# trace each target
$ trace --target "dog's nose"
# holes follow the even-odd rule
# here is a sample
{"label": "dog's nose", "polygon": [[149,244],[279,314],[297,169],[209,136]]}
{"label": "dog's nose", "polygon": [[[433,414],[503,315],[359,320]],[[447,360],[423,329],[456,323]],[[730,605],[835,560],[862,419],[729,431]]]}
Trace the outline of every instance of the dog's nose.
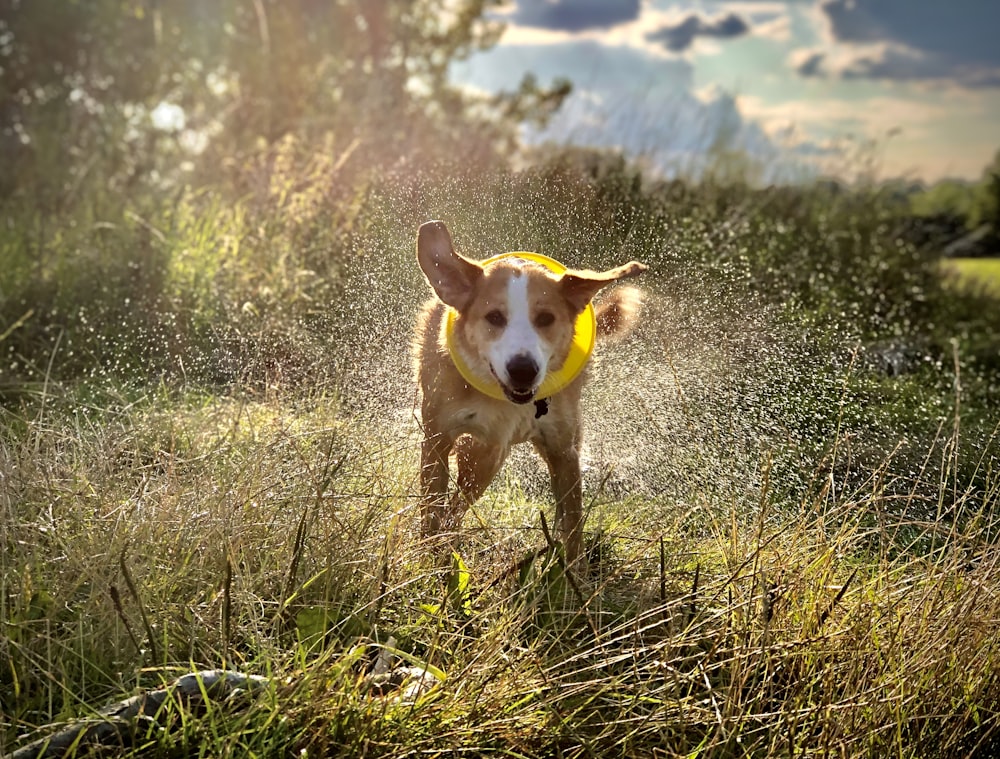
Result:
{"label": "dog's nose", "polygon": [[511,383],[515,389],[526,390],[533,387],[538,374],[538,365],[528,354],[518,354],[509,361],[506,366],[507,373]]}

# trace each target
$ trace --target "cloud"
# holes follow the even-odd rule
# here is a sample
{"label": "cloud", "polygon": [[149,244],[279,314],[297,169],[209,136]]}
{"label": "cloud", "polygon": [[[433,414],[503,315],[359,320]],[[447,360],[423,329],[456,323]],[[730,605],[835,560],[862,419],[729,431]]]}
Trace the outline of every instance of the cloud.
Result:
{"label": "cloud", "polygon": [[878,43],[844,49],[803,49],[796,51],[791,58],[794,70],[803,77],[836,77],[844,79],[872,79],[898,81],[929,82],[934,81],[957,84],[971,89],[1000,87],[1000,68],[942,61],[941,57],[904,46],[885,43]]}
{"label": "cloud", "polygon": [[995,30],[1000,29],[1000,3],[983,0],[968,0],[962,3],[946,3],[939,0],[820,0],[817,7],[826,28],[827,42],[819,49],[801,51],[796,60],[796,69],[802,76],[836,76],[848,79],[874,79],[904,81],[949,81],[968,88],[1000,87],[1000,48]]}
{"label": "cloud", "polygon": [[[795,144],[807,140],[827,147],[827,157],[817,155],[817,162],[833,175],[850,177],[858,162],[851,157],[876,158],[883,176],[918,176],[928,181],[957,176],[976,178],[996,150],[995,129],[991,128],[1000,117],[1000,103],[970,89],[931,93],[921,90],[848,100],[833,96],[794,100],[775,100],[747,95],[740,96],[740,109],[747,119],[760,123],[779,143],[781,130],[792,128]],[[800,154],[811,149],[804,145],[795,150]]]}
{"label": "cloud", "polygon": [[822,0],[819,7],[829,23],[830,32],[836,41],[850,43],[868,43],[885,42],[901,44],[925,52],[939,54],[965,61],[993,64],[1000,63],[1000,47],[996,43],[996,33],[1000,25],[1000,5],[990,0],[971,0],[949,3],[938,0]]}
{"label": "cloud", "polygon": [[840,72],[844,78],[863,79],[920,80],[953,79],[968,87],[1000,87],[1000,66],[993,68],[955,62],[942,61],[938,56],[903,46],[881,45],[853,57]]}
{"label": "cloud", "polygon": [[649,99],[669,98],[674,91],[690,90],[693,85],[693,69],[687,61],[677,58],[654,58],[627,45],[608,46],[597,40],[579,36],[565,41],[560,44],[504,44],[466,60],[453,64],[451,72],[456,81],[481,87],[485,92],[516,88],[525,73],[534,73],[542,83],[561,77],[574,81],[574,91],[605,93],[630,92],[637,98],[645,97]]}
{"label": "cloud", "polygon": [[[497,15],[509,22],[501,44],[451,67],[457,83],[490,91],[515,89],[524,73],[533,71],[543,83],[562,76],[574,81],[574,92],[545,129],[527,128],[522,135],[529,145],[551,140],[621,149],[668,176],[707,166],[712,155],[744,152],[762,167],[760,178],[777,181],[806,166],[821,166],[835,175],[851,176],[851,156],[872,146],[884,155],[886,169],[932,177],[958,172],[975,177],[995,150],[995,124],[1000,123],[1000,100],[982,89],[1000,81],[1000,47],[987,42],[1000,23],[1000,0],[792,0],[713,0],[709,3],[670,0],[509,0]],[[719,81],[741,93],[738,98],[695,88],[697,82]],[[722,38],[746,25],[745,44],[727,45]],[[693,48],[703,52],[709,47],[719,54],[688,59],[674,51]],[[837,78],[829,87],[816,87],[810,78]],[[895,87],[894,82],[914,82],[936,86]]]}
{"label": "cloud", "polygon": [[965,110],[969,104],[956,97],[945,98],[947,105],[931,103],[912,97],[894,97],[888,96],[872,97],[862,101],[827,98],[817,98],[781,101],[766,100],[760,97],[745,95],[740,97],[741,109],[750,118],[761,123],[771,132],[792,126],[809,134],[826,134],[827,138],[855,135],[865,136],[886,135],[902,125],[909,135],[919,134],[935,124],[946,124],[956,107]]}
{"label": "cloud", "polygon": [[577,38],[558,45],[502,45],[452,67],[454,80],[489,91],[515,88],[524,72],[534,72],[543,83],[560,76],[574,79],[573,92],[544,128],[526,127],[521,135],[527,145],[553,142],[616,149],[642,161],[651,171],[667,176],[696,176],[713,167],[713,162],[727,156],[745,156],[756,168],[756,179],[762,182],[789,181],[803,176],[819,148],[798,135],[794,141],[773,138],[762,126],[746,116],[740,99],[718,89],[694,92],[694,70],[690,62],[680,57],[657,57],[628,45],[608,46],[594,39]]}
{"label": "cloud", "polygon": [[506,20],[519,25],[574,32],[597,28],[606,28],[638,19],[640,12],[640,0],[517,0],[516,7],[512,12],[506,15]]}
{"label": "cloud", "polygon": [[[600,49],[627,47],[653,58],[664,60],[671,59],[697,45],[700,53],[721,52],[721,45],[698,44],[699,40],[721,39],[747,35],[786,45],[793,34],[792,15],[788,9],[788,2],[812,3],[816,0],[740,0],[736,2],[724,0],[720,12],[713,16],[687,11],[679,12],[673,0],[639,0],[639,11],[630,19],[632,6],[617,0],[610,0],[595,7],[585,3],[570,7],[574,14],[597,7],[599,14],[562,19],[560,29],[555,23],[545,26],[529,25],[525,22],[553,22],[553,14],[565,12],[565,1],[527,6],[520,0],[521,6],[510,2],[502,12],[493,12],[494,17],[507,22],[500,46],[518,45],[523,46],[549,45],[554,47],[583,40],[590,40],[600,44]],[[599,18],[612,17],[619,19],[613,26],[571,30],[564,27],[596,22]],[[548,15],[543,19],[537,16],[543,13]]]}
{"label": "cloud", "polygon": [[764,19],[760,22],[753,21],[752,26],[752,31],[754,36],[771,40],[777,42],[786,42],[792,39],[792,22],[789,13],[784,13]]}
{"label": "cloud", "polygon": [[796,51],[793,57],[793,67],[796,72],[802,76],[808,77],[817,76],[822,73],[822,69],[826,56],[825,52],[808,49]]}
{"label": "cloud", "polygon": [[678,23],[664,26],[645,35],[647,40],[660,43],[672,52],[682,52],[690,47],[698,36],[722,38],[733,38],[747,33],[750,29],[748,23],[740,16],[732,12],[723,16],[708,19],[696,14],[691,14]]}

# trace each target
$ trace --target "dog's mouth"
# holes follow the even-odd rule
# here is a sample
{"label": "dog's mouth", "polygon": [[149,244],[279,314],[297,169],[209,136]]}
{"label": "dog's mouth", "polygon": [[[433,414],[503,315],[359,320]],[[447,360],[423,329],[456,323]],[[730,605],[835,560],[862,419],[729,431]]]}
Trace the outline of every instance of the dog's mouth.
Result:
{"label": "dog's mouth", "polygon": [[511,401],[517,404],[524,404],[528,403],[533,399],[535,392],[531,389],[524,391],[516,391],[501,384],[501,387],[506,397]]}
{"label": "dog's mouth", "polygon": [[529,388],[523,389],[510,387],[500,379],[491,365],[490,370],[500,387],[506,398],[512,402],[521,405],[526,404],[532,401],[536,392],[537,388]]}

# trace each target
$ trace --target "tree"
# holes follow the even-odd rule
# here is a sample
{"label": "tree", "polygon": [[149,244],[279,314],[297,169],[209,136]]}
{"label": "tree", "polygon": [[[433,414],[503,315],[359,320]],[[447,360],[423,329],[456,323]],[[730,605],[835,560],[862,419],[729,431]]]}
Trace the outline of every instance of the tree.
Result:
{"label": "tree", "polygon": [[1000,242],[1000,149],[998,149],[991,163],[985,167],[979,187],[974,210],[974,217],[977,224],[988,225],[996,242]]}
{"label": "tree", "polygon": [[[332,132],[345,141],[359,137],[370,161],[390,161],[420,152],[453,155],[466,140],[470,151],[489,152],[510,144],[518,120],[544,117],[560,104],[569,89],[563,82],[549,91],[528,80],[518,92],[494,99],[472,96],[449,85],[449,64],[497,43],[503,26],[487,16],[491,0],[97,0],[0,0],[0,157],[7,169],[0,181],[0,198],[30,188],[36,202],[55,208],[90,180],[120,190],[177,162],[179,152],[197,153],[200,166],[217,166],[227,157],[267,146],[292,133],[308,141]],[[167,127],[154,125],[149,116],[162,103],[177,108],[184,118]]]}

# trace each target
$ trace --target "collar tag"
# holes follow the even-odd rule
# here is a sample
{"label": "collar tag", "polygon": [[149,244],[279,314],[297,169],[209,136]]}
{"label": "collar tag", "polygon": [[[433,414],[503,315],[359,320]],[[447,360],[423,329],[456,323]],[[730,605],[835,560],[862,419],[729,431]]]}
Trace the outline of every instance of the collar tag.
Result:
{"label": "collar tag", "polygon": [[536,412],[535,413],[535,420],[540,418],[548,413],[548,403],[547,399],[543,399],[535,401]]}

